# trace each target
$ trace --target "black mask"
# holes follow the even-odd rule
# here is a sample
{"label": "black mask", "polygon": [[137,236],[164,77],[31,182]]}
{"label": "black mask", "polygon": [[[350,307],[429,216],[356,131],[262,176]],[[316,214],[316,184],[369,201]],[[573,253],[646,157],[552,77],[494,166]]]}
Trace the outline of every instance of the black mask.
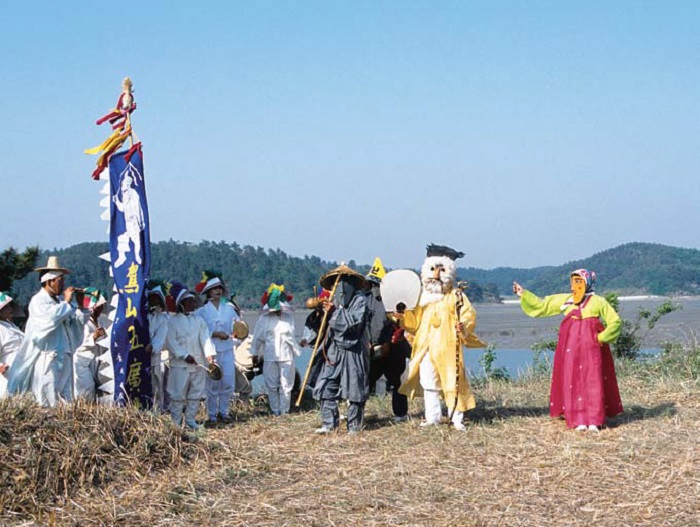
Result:
{"label": "black mask", "polygon": [[339,305],[346,308],[348,307],[356,291],[356,287],[350,282],[345,278],[341,278],[337,286],[335,294],[335,302]]}

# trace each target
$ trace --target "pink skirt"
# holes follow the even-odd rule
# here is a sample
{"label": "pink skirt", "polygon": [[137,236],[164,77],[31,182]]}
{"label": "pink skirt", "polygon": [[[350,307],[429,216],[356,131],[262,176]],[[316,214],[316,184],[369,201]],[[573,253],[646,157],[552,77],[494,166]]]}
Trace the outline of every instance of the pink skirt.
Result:
{"label": "pink skirt", "polygon": [[580,310],[574,310],[565,317],[560,327],[559,338],[554,358],[552,382],[550,394],[550,416],[555,417],[565,416],[567,427],[573,428],[582,425],[603,425],[606,418],[621,414],[623,409],[618,387],[612,355],[608,344],[598,344],[597,336],[604,328],[598,318],[580,319]]}

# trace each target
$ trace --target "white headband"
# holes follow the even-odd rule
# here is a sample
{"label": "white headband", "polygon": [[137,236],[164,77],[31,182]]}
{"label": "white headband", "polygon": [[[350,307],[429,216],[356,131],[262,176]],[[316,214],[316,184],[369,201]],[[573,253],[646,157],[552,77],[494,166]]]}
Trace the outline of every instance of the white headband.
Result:
{"label": "white headband", "polygon": [[175,304],[179,305],[185,300],[189,298],[195,298],[195,297],[192,293],[187,290],[183,290],[178,297]]}
{"label": "white headband", "polygon": [[41,276],[41,283],[43,284],[48,281],[59,277],[64,275],[65,274],[61,271],[49,271],[42,275]]}

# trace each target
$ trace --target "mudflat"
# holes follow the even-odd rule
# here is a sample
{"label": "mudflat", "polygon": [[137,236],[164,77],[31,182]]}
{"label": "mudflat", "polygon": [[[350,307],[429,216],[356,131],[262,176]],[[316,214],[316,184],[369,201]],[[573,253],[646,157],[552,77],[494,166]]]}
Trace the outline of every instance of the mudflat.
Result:
{"label": "mudflat", "polygon": [[[561,317],[554,317],[543,319],[534,319],[524,315],[518,303],[505,303],[501,304],[474,304],[477,314],[477,333],[483,340],[501,350],[518,349],[528,349],[538,341],[556,339]],[[671,300],[682,305],[682,309],[662,317],[656,327],[648,333],[644,344],[645,348],[658,348],[663,341],[672,341],[687,342],[692,340],[694,335],[700,333],[700,297],[663,298],[662,297],[621,300],[620,315],[633,322],[640,308],[653,310],[664,301]],[[305,310],[297,310],[295,316],[297,337],[301,339],[305,319],[309,312]],[[248,311],[242,316],[252,329],[258,317],[258,312]]]}

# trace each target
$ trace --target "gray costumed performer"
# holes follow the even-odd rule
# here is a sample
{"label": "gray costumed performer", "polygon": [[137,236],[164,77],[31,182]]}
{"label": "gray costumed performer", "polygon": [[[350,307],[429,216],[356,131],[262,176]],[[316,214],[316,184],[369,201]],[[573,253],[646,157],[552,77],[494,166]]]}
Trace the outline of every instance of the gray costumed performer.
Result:
{"label": "gray costumed performer", "polygon": [[347,420],[348,432],[352,434],[360,433],[363,425],[364,406],[369,394],[369,349],[366,337],[366,326],[368,318],[368,311],[365,297],[361,292],[364,282],[364,277],[342,263],[339,267],[325,274],[320,281],[321,287],[335,292],[332,299],[323,299],[322,304],[328,317],[326,337],[319,351],[323,352],[324,362],[313,392],[314,398],[320,402],[322,426],[314,431],[319,434],[327,434],[337,429],[339,422],[338,402],[341,398],[349,401]]}

